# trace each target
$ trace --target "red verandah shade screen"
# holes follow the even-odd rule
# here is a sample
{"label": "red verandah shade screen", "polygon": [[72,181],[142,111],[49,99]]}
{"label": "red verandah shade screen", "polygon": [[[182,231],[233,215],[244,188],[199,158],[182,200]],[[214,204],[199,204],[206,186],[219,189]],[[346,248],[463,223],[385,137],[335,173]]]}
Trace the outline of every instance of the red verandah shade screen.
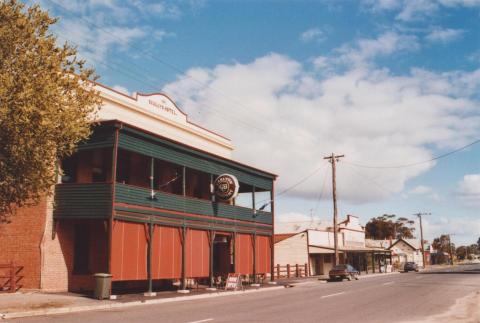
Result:
{"label": "red verandah shade screen", "polygon": [[121,221],[115,221],[113,228],[112,239],[112,251],[111,255],[112,259],[112,279],[116,281],[123,280],[143,280],[147,278],[146,258],[147,248],[147,241],[146,232],[144,224]]}
{"label": "red verandah shade screen", "polygon": [[207,277],[209,276],[209,268],[210,248],[209,244],[207,231],[199,230],[187,230],[186,247],[186,276],[194,278]]}
{"label": "red verandah shade screen", "polygon": [[236,273],[245,275],[248,274],[253,274],[253,254],[252,235],[246,234],[237,234],[235,240],[235,261]]}
{"label": "red verandah shade screen", "polygon": [[267,273],[271,271],[271,266],[270,268],[271,260],[271,251],[270,236],[256,236],[256,272],[260,274],[261,273]]}
{"label": "red verandah shade screen", "polygon": [[176,227],[154,226],[154,234],[152,248],[152,279],[173,279],[181,277],[182,263],[181,229]]}

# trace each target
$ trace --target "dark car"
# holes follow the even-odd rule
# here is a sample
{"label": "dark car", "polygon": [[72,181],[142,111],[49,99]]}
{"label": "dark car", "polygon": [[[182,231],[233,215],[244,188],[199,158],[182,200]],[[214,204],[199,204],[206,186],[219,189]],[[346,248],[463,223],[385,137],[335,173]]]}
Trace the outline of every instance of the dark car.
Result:
{"label": "dark car", "polygon": [[414,262],[406,262],[404,266],[404,272],[413,271],[418,272],[418,267],[416,263]]}
{"label": "dark car", "polygon": [[337,265],[332,268],[329,272],[329,276],[331,280],[335,280],[338,279],[342,280],[346,278],[346,279],[350,280],[354,279],[358,280],[359,271],[352,267],[352,266],[348,264],[345,264],[341,265]]}

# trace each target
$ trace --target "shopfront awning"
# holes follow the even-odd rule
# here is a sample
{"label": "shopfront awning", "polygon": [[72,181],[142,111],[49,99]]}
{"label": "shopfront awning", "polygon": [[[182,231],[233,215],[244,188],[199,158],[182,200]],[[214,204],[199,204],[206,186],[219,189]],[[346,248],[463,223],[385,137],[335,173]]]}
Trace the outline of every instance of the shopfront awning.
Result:
{"label": "shopfront awning", "polygon": [[333,254],[334,252],[334,250],[329,248],[325,248],[316,246],[309,246],[309,254]]}
{"label": "shopfront awning", "polygon": [[[356,246],[342,246],[340,247],[339,248],[339,253],[345,253],[343,252],[351,253],[349,252],[362,253],[360,252],[366,253],[385,254],[389,254],[391,250],[388,250],[380,248],[376,248]],[[334,248],[327,246],[313,245],[309,245],[309,254],[333,254],[334,252]]]}

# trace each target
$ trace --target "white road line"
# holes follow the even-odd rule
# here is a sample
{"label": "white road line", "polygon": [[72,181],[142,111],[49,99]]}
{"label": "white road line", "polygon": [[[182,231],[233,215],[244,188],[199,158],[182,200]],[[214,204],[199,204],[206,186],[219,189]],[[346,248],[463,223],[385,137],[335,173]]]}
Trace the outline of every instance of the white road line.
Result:
{"label": "white road line", "polygon": [[344,292],[338,292],[340,293],[336,293],[327,295],[321,296],[321,298],[326,298],[339,295],[346,293]]}
{"label": "white road line", "polygon": [[186,322],[189,323],[200,323],[205,322],[212,321],[215,319],[211,318],[207,318],[209,319],[205,319],[196,321]]}
{"label": "white road line", "polygon": [[382,285],[385,285],[383,286],[388,285],[396,283],[394,281],[390,281],[390,282],[383,283]]}

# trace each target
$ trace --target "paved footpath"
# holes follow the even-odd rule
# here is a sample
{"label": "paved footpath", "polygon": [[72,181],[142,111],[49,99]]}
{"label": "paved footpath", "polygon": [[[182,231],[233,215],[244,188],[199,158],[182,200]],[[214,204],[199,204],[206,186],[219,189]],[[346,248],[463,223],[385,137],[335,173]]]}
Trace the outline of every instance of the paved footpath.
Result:
{"label": "paved footpath", "polygon": [[480,322],[479,308],[480,294],[480,265],[468,265],[423,272],[387,275],[352,281],[322,283],[318,281],[312,281],[290,288],[278,289],[264,292],[163,304],[147,305],[139,307],[124,307],[116,309],[6,320],[10,322],[102,322],[183,322],[187,323],[214,322],[435,322]]}

